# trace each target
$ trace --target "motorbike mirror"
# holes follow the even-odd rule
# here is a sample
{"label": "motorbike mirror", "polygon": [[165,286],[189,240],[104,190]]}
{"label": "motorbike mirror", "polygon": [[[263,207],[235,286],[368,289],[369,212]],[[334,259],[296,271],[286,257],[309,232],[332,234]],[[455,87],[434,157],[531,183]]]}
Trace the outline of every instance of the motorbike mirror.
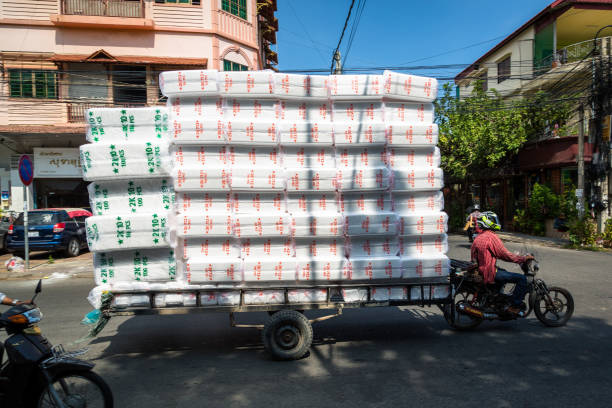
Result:
{"label": "motorbike mirror", "polygon": [[32,299],[31,298],[31,303],[33,304],[35,299],[40,292],[41,294],[42,288],[42,280],[39,280],[35,290],[35,293]]}

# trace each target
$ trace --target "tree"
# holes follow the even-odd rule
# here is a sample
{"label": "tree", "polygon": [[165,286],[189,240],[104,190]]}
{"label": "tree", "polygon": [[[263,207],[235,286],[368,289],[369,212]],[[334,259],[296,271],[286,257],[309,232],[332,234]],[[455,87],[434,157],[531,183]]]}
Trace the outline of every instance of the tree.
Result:
{"label": "tree", "polygon": [[506,103],[496,91],[492,90],[490,95],[484,91],[481,83],[477,82],[471,95],[461,101],[453,95],[453,89],[451,84],[445,84],[443,88],[443,95],[435,101],[436,122],[439,126],[439,145],[442,156],[442,165],[448,177],[461,179],[466,182],[488,169],[497,168],[518,151],[527,139],[525,123],[525,109],[519,102]]}

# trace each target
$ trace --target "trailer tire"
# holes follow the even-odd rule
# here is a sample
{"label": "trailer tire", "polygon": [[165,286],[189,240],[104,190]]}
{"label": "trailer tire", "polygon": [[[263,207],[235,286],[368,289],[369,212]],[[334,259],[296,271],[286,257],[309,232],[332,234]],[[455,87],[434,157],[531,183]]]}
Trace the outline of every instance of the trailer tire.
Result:
{"label": "trailer tire", "polygon": [[288,361],[302,358],[308,351],[312,343],[313,335],[312,325],[304,315],[296,311],[290,310],[281,310],[271,316],[263,327],[262,338],[265,348],[275,359]]}

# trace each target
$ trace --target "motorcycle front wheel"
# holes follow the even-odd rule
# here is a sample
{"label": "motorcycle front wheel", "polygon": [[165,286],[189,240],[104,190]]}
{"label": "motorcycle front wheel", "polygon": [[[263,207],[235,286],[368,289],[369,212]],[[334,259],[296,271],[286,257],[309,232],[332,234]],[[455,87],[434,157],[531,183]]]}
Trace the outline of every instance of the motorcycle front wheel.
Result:
{"label": "motorcycle front wheel", "polygon": [[547,294],[538,294],[535,301],[534,310],[536,317],[545,325],[551,327],[559,327],[564,325],[568,322],[572,315],[574,310],[574,303],[572,295],[566,289],[558,287],[550,287]]}
{"label": "motorcycle front wheel", "polygon": [[53,387],[60,399],[66,407],[74,408],[78,407],[113,408],[113,398],[112,393],[109,387],[101,377],[90,371],[80,371],[76,372],[66,372],[61,374],[53,379],[53,383],[43,389],[39,397],[37,408],[58,407],[49,388]]}

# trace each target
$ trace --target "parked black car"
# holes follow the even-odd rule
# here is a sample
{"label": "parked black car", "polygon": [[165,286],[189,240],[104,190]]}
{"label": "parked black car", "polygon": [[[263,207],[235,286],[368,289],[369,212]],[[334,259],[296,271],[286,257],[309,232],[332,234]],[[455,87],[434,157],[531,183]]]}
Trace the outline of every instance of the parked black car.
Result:
{"label": "parked black car", "polygon": [[[83,248],[87,247],[85,228],[85,219],[93,214],[89,211],[73,208],[49,208],[28,211],[28,234],[30,251],[63,251],[69,257],[78,256]],[[7,249],[11,252],[24,253],[24,218],[22,213],[9,227],[7,234]]]}

